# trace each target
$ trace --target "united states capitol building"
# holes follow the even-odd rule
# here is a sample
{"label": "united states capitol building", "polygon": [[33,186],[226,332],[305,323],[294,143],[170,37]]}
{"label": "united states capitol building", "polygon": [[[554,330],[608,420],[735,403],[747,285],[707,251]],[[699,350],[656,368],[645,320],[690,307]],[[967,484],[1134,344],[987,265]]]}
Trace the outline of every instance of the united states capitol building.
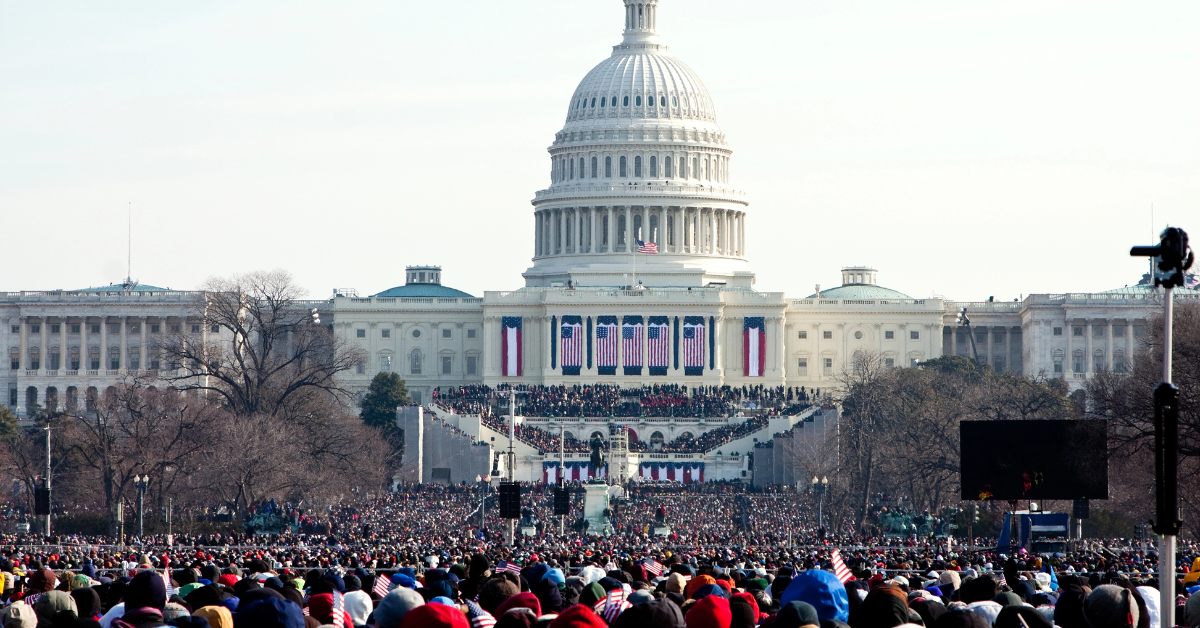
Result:
{"label": "united states capitol building", "polygon": [[[623,39],[564,97],[565,121],[549,148],[551,180],[533,195],[532,265],[524,270],[525,288],[471,295],[449,287],[455,275],[471,272],[451,261],[406,267],[403,284],[376,292],[341,290],[314,305],[338,336],[365,349],[368,363],[344,375],[346,387],[361,390],[382,370],[403,376],[416,403],[430,404],[434,391],[471,384],[576,385],[602,383],[634,388],[652,384],[830,388],[859,351],[878,355],[886,366],[904,368],[944,355],[974,356],[1000,372],[1063,378],[1075,390],[1100,371],[1124,372],[1149,319],[1160,309],[1161,293],[1145,284],[1097,293],[1033,294],[1014,302],[960,302],[936,298],[915,298],[884,286],[887,274],[866,266],[843,267],[841,286],[819,287],[804,296],[765,291],[756,285],[745,238],[748,229],[771,225],[773,207],[754,211],[731,175],[733,152],[717,121],[715,104],[695,71],[669,54],[657,31],[658,0],[626,0]],[[136,374],[151,376],[163,369],[155,340],[182,330],[205,342],[221,341],[222,329],[205,326],[195,293],[129,282],[98,288],[0,293],[0,346],[9,356],[0,376],[1,400],[23,417],[32,406],[76,408],[89,390],[102,390]],[[687,456],[709,468],[708,478],[747,477],[746,451],[812,417],[784,417],[745,440]],[[739,420],[737,416],[624,422],[633,435],[648,442],[655,431],[667,440],[684,431],[694,434]],[[479,442],[506,448],[506,437],[469,418],[434,410],[435,417]],[[605,419],[525,419],[558,435],[565,421],[582,436]],[[975,345],[955,319],[964,307],[969,316]],[[519,453],[538,470],[542,453],[529,446]],[[1177,290],[1178,298],[1198,298],[1196,290]],[[638,474],[634,459],[622,474]]]}

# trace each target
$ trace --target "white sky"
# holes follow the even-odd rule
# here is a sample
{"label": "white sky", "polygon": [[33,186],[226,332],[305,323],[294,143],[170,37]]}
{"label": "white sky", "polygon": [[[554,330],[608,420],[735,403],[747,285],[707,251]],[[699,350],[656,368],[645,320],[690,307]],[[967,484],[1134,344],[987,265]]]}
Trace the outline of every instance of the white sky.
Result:
{"label": "white sky", "polygon": [[[146,283],[191,289],[211,275],[285,267],[318,298],[337,286],[372,293],[403,283],[405,264],[442,264],[446,284],[473,293],[518,288],[533,252],[532,193],[550,184],[547,147],[562,124],[573,87],[620,42],[621,0],[459,0],[452,2],[0,2],[0,290],[71,289],[120,281],[125,275],[126,203],[133,205],[133,275]],[[799,296],[840,283],[840,266],[866,263],[881,269],[880,283],[915,296],[1009,300],[1033,292],[1093,291],[1135,283],[1146,263],[1126,257],[1129,245],[1152,243],[1152,229],[1175,223],[1200,237],[1199,2],[1066,1],[661,0],[659,25],[664,41],[707,84],[734,152],[732,182],[751,196],[747,247],[759,289]]]}

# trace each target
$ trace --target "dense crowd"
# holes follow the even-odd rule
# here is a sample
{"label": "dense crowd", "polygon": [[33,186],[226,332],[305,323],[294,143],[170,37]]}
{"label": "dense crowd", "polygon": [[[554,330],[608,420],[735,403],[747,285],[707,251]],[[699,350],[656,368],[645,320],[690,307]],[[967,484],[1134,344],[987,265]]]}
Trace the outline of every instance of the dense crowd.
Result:
{"label": "dense crowd", "polygon": [[[672,441],[653,443],[633,438],[629,439],[629,449],[636,452],[657,451],[668,453],[703,453],[759,430],[767,425],[771,416],[798,414],[811,406],[811,401],[820,397],[819,391],[809,392],[803,387],[720,387],[661,385],[626,389],[615,386],[518,386],[517,415],[538,417],[745,417],[745,420],[709,430],[697,437],[687,433]],[[440,408],[453,413],[478,415],[485,426],[502,433],[508,433],[506,389],[495,389],[481,384],[455,388],[437,393],[434,402]],[[560,436],[531,426],[517,425],[515,431],[517,439],[545,454],[560,451]],[[562,447],[562,451],[580,453],[590,452],[589,442],[568,437]]]}
{"label": "dense crowd", "polygon": [[[739,413],[754,414],[798,414],[821,397],[820,390],[808,391],[805,387],[723,386],[689,386],[673,384],[626,388],[613,385],[536,386],[517,386],[517,415],[542,417],[720,417],[735,416]],[[459,414],[501,415],[508,414],[507,387],[493,388],[482,384],[440,390],[435,396],[436,402]]]}
{"label": "dense crowd", "polygon": [[[546,485],[526,486],[524,501],[533,536],[518,535],[515,545],[505,543],[506,523],[495,516],[495,497],[476,487],[425,485],[304,514],[322,524],[320,533],[248,536],[244,534],[178,535],[169,548],[162,537],[141,538],[122,548],[106,538],[73,536],[44,539],[22,535],[0,536],[0,573],[4,573],[3,626],[289,626],[330,626],[336,608],[345,609],[338,628],[412,626],[658,626],[744,628],[775,626],[893,627],[899,625],[1092,628],[1149,626],[1157,615],[1157,557],[1153,549],[1125,539],[1079,545],[1064,557],[1050,559],[995,546],[973,551],[935,539],[867,537],[848,533],[849,523],[831,524],[827,533],[817,532],[812,497],[780,486],[751,490],[737,482],[684,485],[656,484],[637,486],[611,504],[612,535],[582,536],[569,523],[581,515],[582,499],[577,498],[560,534]],[[1184,541],[1176,558],[1179,626],[1200,626],[1200,564],[1195,543]],[[855,578],[843,584],[834,574],[834,549]],[[670,533],[654,533],[665,522]],[[269,501],[256,508],[276,509]]]}

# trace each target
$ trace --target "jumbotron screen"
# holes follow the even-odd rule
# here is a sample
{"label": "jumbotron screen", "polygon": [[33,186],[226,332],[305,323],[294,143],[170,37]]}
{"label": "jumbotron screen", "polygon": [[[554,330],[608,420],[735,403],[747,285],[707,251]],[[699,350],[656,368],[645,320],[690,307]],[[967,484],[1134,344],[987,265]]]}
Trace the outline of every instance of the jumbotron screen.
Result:
{"label": "jumbotron screen", "polygon": [[964,421],[960,423],[961,486],[963,500],[1029,500],[1108,499],[1107,422],[1102,420],[1037,420],[1033,421]]}

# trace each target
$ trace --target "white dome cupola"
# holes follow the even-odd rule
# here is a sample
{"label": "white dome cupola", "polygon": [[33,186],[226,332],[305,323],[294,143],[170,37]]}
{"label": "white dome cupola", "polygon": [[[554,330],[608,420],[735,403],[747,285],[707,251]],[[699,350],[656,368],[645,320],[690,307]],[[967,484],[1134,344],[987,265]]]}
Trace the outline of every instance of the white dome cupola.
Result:
{"label": "white dome cupola", "polygon": [[717,122],[711,95],[689,66],[670,56],[657,31],[659,0],[624,0],[624,37],[609,57],[588,72],[572,94],[564,124],[549,149],[551,159],[550,186],[536,193],[534,264],[525,274],[527,285],[625,285],[631,282],[638,240],[656,245],[657,255],[637,254],[637,279],[645,285],[699,286],[714,283],[747,287],[754,281],[745,258],[746,198],[731,185],[731,151]]}

